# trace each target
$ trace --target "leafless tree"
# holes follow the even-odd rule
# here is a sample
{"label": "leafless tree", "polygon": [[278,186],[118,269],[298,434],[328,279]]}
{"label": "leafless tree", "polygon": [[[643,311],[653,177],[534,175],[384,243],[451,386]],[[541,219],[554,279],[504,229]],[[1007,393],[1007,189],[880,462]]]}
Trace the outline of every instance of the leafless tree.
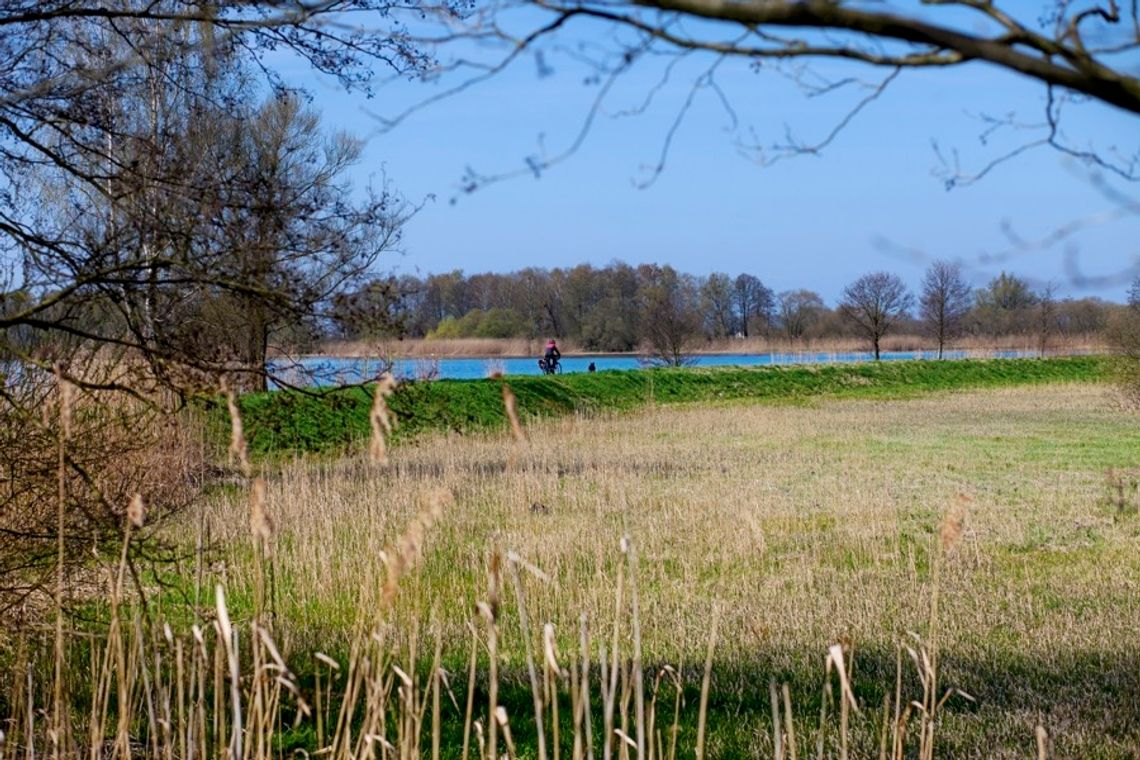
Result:
{"label": "leafless tree", "polygon": [[189,392],[217,386],[221,376],[264,378],[265,333],[326,306],[339,284],[352,282],[397,230],[403,213],[398,198],[381,192],[359,204],[349,202],[337,174],[356,155],[350,141],[325,140],[266,62],[269,51],[289,51],[351,88],[365,89],[380,65],[397,72],[421,71],[428,62],[391,20],[385,33],[364,34],[330,22],[347,10],[385,12],[377,2],[255,3],[237,0],[206,4],[184,0],[104,2],[47,0],[0,6],[0,362],[0,424],[6,443],[0,456],[0,609],[39,588],[47,562],[71,565],[119,533],[128,497],[143,493],[155,517],[186,502],[202,479],[190,450],[167,450],[181,435],[168,429]]}
{"label": "leafless tree", "polygon": [[650,363],[671,366],[681,366],[691,363],[691,348],[693,340],[700,328],[699,296],[697,287],[690,277],[679,273],[669,266],[654,267],[643,274],[643,284],[639,292],[639,300],[642,305],[642,325]]}
{"label": "leafless tree", "polygon": [[972,290],[963,278],[960,266],[949,261],[936,261],[928,267],[924,276],[920,301],[920,317],[928,331],[937,341],[939,359],[943,358],[945,344],[959,335],[963,327],[964,319],[972,304]]}
{"label": "leafless tree", "polygon": [[[311,205],[317,190],[272,221],[266,218],[266,199],[272,162],[251,165],[252,150],[272,147],[253,138],[254,119],[270,120],[268,111],[257,117],[248,103],[258,101],[256,77],[290,102],[282,80],[264,61],[268,50],[289,51],[351,88],[367,89],[379,63],[398,73],[421,70],[429,63],[393,19],[367,33],[331,22],[346,10],[380,13],[393,10],[376,2],[254,3],[238,0],[207,5],[183,0],[106,4],[51,0],[0,7],[0,52],[7,70],[0,84],[0,172],[6,189],[0,200],[0,270],[8,275],[7,289],[22,293],[21,308],[7,308],[0,317],[5,339],[13,331],[33,331],[40,347],[87,343],[129,353],[155,366],[187,365],[197,371],[234,370],[237,357],[217,357],[184,350],[164,337],[162,322],[193,293],[285,304],[298,299],[313,301],[332,281],[318,276],[314,262],[340,245],[327,214],[313,211],[325,231],[301,241],[291,218]],[[292,258],[312,255],[305,267],[319,282],[317,289],[267,288],[218,265],[235,248],[249,249],[248,238],[238,244],[233,234],[265,233],[274,225],[283,225],[272,244]],[[352,156],[347,143],[322,145],[309,129],[307,150],[328,148],[326,166],[343,166]],[[375,197],[369,223],[387,224],[399,218],[394,197]],[[48,371],[60,354],[7,345],[24,360]],[[278,169],[303,148],[280,143]],[[74,384],[87,382],[65,362],[64,375]]]}
{"label": "leafless tree", "polygon": [[821,297],[813,291],[801,289],[779,293],[778,300],[778,315],[779,321],[787,337],[793,341],[802,338],[809,327],[817,321],[819,317],[826,309],[825,305]]}
{"label": "leafless tree", "polygon": [[856,326],[869,339],[875,360],[880,360],[880,341],[906,314],[913,303],[913,298],[900,278],[896,275],[885,272],[876,272],[862,276],[844,289],[840,306],[841,313]]}
{"label": "leafless tree", "polygon": [[197,299],[187,299],[190,311],[181,322],[199,340],[212,341],[214,349],[200,344],[198,356],[212,356],[248,369],[252,387],[264,389],[269,348],[286,348],[284,338],[296,335],[297,326],[323,318],[337,295],[371,275],[381,255],[397,247],[406,213],[397,198],[387,189],[366,194],[364,202],[351,201],[352,190],[344,175],[359,158],[361,143],[345,134],[325,135],[318,115],[290,94],[273,98],[246,119],[236,120],[226,142],[230,148],[223,163],[230,180],[226,187],[227,212],[210,216],[201,231],[218,241],[216,248],[199,253],[199,266],[209,265],[216,276],[241,285],[240,289],[216,287],[201,289]]}
{"label": "leafless tree", "polygon": [[700,305],[706,332],[710,337],[721,338],[731,335],[734,331],[733,296],[732,279],[725,273],[713,273],[701,282],[699,291]]}
{"label": "leafless tree", "polygon": [[[663,137],[660,153],[643,182],[652,182],[664,167],[673,139],[698,95],[705,94],[723,104],[731,124],[740,127],[732,93],[722,86],[732,62],[789,76],[809,97],[858,93],[837,109],[835,118],[819,137],[802,139],[789,129],[782,140],[739,139],[739,147],[764,163],[823,151],[906,70],[945,70],[982,63],[1042,87],[1042,114],[981,115],[985,138],[1003,130],[1015,136],[1015,147],[984,158],[976,171],[959,167],[955,157],[940,152],[947,187],[971,182],[1024,152],[1046,146],[1130,181],[1140,178],[1140,146],[1097,145],[1095,134],[1073,120],[1071,129],[1061,129],[1066,112],[1090,100],[1130,114],[1140,114],[1140,80],[1128,60],[1140,47],[1140,10],[1113,0],[1100,4],[1079,4],[1058,0],[1034,7],[1007,0],[952,0],[915,6],[840,3],[829,0],[501,0],[481,6],[460,21],[448,15],[445,32],[435,37],[442,51],[440,73],[457,76],[456,91],[490,79],[524,55],[533,54],[541,72],[561,52],[594,68],[599,92],[578,133],[562,151],[541,148],[516,170],[492,175],[469,170],[462,182],[463,192],[509,176],[538,174],[573,154],[603,113],[645,114],[668,84],[689,70],[689,92]],[[628,108],[609,103],[620,77],[661,62],[660,81]],[[852,64],[848,75],[826,76],[810,63],[830,60]],[[446,90],[382,121],[392,126],[417,109],[448,95]],[[469,42],[476,38],[493,57],[477,56]],[[693,62],[691,68],[676,66],[682,60]]]}
{"label": "leafless tree", "polygon": [[1056,329],[1058,307],[1056,297],[1056,284],[1048,281],[1039,291],[1036,296],[1038,331],[1038,355],[1044,357],[1048,349],[1049,340]]}
{"label": "leafless tree", "polygon": [[[892,67],[947,67],[981,60],[1049,84],[1063,87],[1140,114],[1140,87],[1136,78],[1111,63],[1120,54],[1140,47],[1140,17],[1136,8],[1111,2],[1100,6],[1073,7],[1067,3],[1054,3],[1044,14],[1003,3],[948,2],[927,15],[884,7],[851,6],[818,0],[795,2],[756,0],[726,3],[715,0],[644,0],[613,4],[537,2],[565,19],[578,15],[591,16],[629,27],[651,37],[681,47],[752,58],[835,57]],[[726,22],[740,33],[720,42],[714,30],[691,28],[684,17]],[[862,41],[869,37],[881,44],[899,43],[901,48],[875,48]],[[779,29],[803,32],[802,36],[782,37],[772,33]],[[829,36],[811,37],[811,30],[832,32]]]}
{"label": "leafless tree", "polygon": [[758,278],[752,274],[742,273],[734,281],[735,308],[739,320],[740,330],[745,337],[750,336],[750,326],[766,329],[771,321],[775,308],[775,298],[771,290]]}

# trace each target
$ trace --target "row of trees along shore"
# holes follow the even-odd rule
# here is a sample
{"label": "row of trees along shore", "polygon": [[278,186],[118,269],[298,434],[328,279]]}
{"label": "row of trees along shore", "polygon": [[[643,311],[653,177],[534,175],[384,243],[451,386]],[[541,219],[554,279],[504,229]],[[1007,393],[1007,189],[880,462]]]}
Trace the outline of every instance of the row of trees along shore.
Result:
{"label": "row of trees along shore", "polygon": [[1101,335],[1122,306],[1093,297],[1057,299],[1053,284],[1036,288],[1020,277],[1002,271],[981,287],[972,287],[959,264],[936,260],[929,266],[917,292],[912,292],[898,275],[887,272],[870,272],[849,284],[833,309],[813,290],[799,289],[775,292],[754,275],[717,273],[701,277],[682,273],[667,265],[613,263],[600,269],[586,264],[567,269],[527,269],[510,273],[407,275],[374,280],[364,287],[338,297],[331,308],[333,318],[324,337],[348,341],[418,338],[556,338],[568,340],[585,350],[608,352],[643,350],[665,360],[679,363],[687,352],[731,338],[761,337],[792,342],[863,339],[877,357],[884,337],[892,333],[923,337],[924,344],[941,351],[965,336],[996,342],[1009,339],[1047,351],[1050,340],[1062,337]]}

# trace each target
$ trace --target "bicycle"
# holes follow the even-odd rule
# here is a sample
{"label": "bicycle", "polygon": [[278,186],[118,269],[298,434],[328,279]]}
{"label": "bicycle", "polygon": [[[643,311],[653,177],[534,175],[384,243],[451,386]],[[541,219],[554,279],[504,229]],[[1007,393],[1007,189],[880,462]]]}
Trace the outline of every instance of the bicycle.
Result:
{"label": "bicycle", "polygon": [[562,369],[560,362],[557,358],[552,359],[548,361],[545,357],[538,360],[538,366],[544,375],[559,374],[561,373]]}

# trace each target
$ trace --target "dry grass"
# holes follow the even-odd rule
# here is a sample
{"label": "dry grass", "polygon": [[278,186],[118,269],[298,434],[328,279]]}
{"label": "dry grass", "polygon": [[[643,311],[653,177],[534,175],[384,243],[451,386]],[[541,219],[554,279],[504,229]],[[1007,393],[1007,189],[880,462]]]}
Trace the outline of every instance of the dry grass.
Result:
{"label": "dry grass", "polygon": [[[166,645],[136,622],[114,627],[95,662],[101,684],[116,672],[151,745],[132,749],[130,722],[111,731],[117,756],[180,757],[179,735],[212,757],[232,756],[239,735],[247,757],[269,758],[302,693],[318,747],[340,758],[458,755],[459,737],[439,727],[452,719],[477,755],[597,757],[768,757],[921,757],[1024,757],[1040,746],[1057,757],[1131,758],[1140,740],[1139,661],[1133,650],[1140,525],[1105,502],[1105,469],[1132,466],[1140,456],[1135,420],[1103,386],[1054,386],[945,395],[909,401],[824,401],[812,406],[667,407],[608,419],[570,419],[530,426],[526,436],[436,437],[393,451],[387,468],[359,459],[289,465],[269,477],[255,501],[273,521],[271,552],[267,533],[251,545],[248,494],[214,498],[180,531],[186,544],[207,533],[223,548],[193,593],[224,583],[230,608],[187,645],[177,675],[150,674],[166,692],[147,686],[143,651],[178,656],[179,638]],[[187,687],[192,730],[165,735],[154,705]],[[283,662],[311,662],[322,653],[314,687],[302,685]],[[174,617],[186,608],[168,603],[157,608]],[[246,649],[231,643],[229,616]],[[32,709],[16,699],[20,726]],[[116,690],[100,686],[101,704]]]}
{"label": "dry grass", "polygon": [[[119,542],[121,521],[133,496],[140,493],[147,503],[155,505],[154,517],[173,513],[197,497],[208,462],[203,430],[191,414],[177,419],[160,411],[158,398],[143,399],[117,390],[94,389],[49,376],[30,372],[7,382],[0,404],[0,619],[34,618],[44,604],[53,603],[59,592],[48,589],[58,585],[57,571],[63,570],[68,582],[82,586],[92,557],[113,549]],[[102,366],[99,373],[88,367],[83,382],[115,384],[120,378]],[[59,561],[61,544],[64,562]]]}
{"label": "dry grass", "polygon": [[[647,662],[699,663],[714,603],[722,608],[718,666],[731,672],[812,673],[829,643],[845,641],[866,658],[858,671],[892,681],[895,646],[911,630],[938,634],[944,681],[978,695],[981,707],[946,717],[946,723],[986,724],[986,731],[1031,737],[1039,713],[1065,729],[1053,742],[1073,752],[1139,738],[1125,720],[1097,714],[1115,688],[1133,683],[1131,643],[1137,608],[1132,589],[1140,561],[1134,550],[1137,528],[1104,508],[1104,468],[1126,466],[1140,456],[1140,438],[1105,388],[1065,386],[949,395],[907,402],[828,402],[812,407],[667,408],[605,420],[570,419],[530,430],[525,448],[504,437],[438,438],[401,450],[386,473],[353,461],[287,467],[271,484],[269,499],[282,536],[274,559],[288,592],[280,602],[289,649],[347,647],[362,585],[375,576],[378,554],[419,511],[419,494],[441,483],[457,498],[426,547],[423,567],[404,601],[409,610],[436,609],[443,640],[457,646],[466,639],[471,604],[483,593],[490,552],[510,550],[542,570],[548,582],[528,581],[531,619],[555,624],[561,648],[572,650],[580,614],[602,631],[613,625],[619,536],[634,536],[640,557],[641,637]],[[968,518],[950,523],[937,620],[930,622],[932,579],[944,514],[959,509],[962,494],[969,498]],[[236,506],[219,500],[205,518],[217,535],[236,544],[247,530]],[[255,572],[241,557],[232,557],[225,577],[237,589],[253,586]]]}

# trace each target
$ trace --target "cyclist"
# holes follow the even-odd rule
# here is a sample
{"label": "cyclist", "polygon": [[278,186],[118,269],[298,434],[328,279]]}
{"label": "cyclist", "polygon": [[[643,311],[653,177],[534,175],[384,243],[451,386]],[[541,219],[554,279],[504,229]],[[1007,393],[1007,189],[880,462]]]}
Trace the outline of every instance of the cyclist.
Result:
{"label": "cyclist", "polygon": [[553,369],[559,362],[561,355],[554,339],[551,339],[546,342],[544,357],[547,366]]}

